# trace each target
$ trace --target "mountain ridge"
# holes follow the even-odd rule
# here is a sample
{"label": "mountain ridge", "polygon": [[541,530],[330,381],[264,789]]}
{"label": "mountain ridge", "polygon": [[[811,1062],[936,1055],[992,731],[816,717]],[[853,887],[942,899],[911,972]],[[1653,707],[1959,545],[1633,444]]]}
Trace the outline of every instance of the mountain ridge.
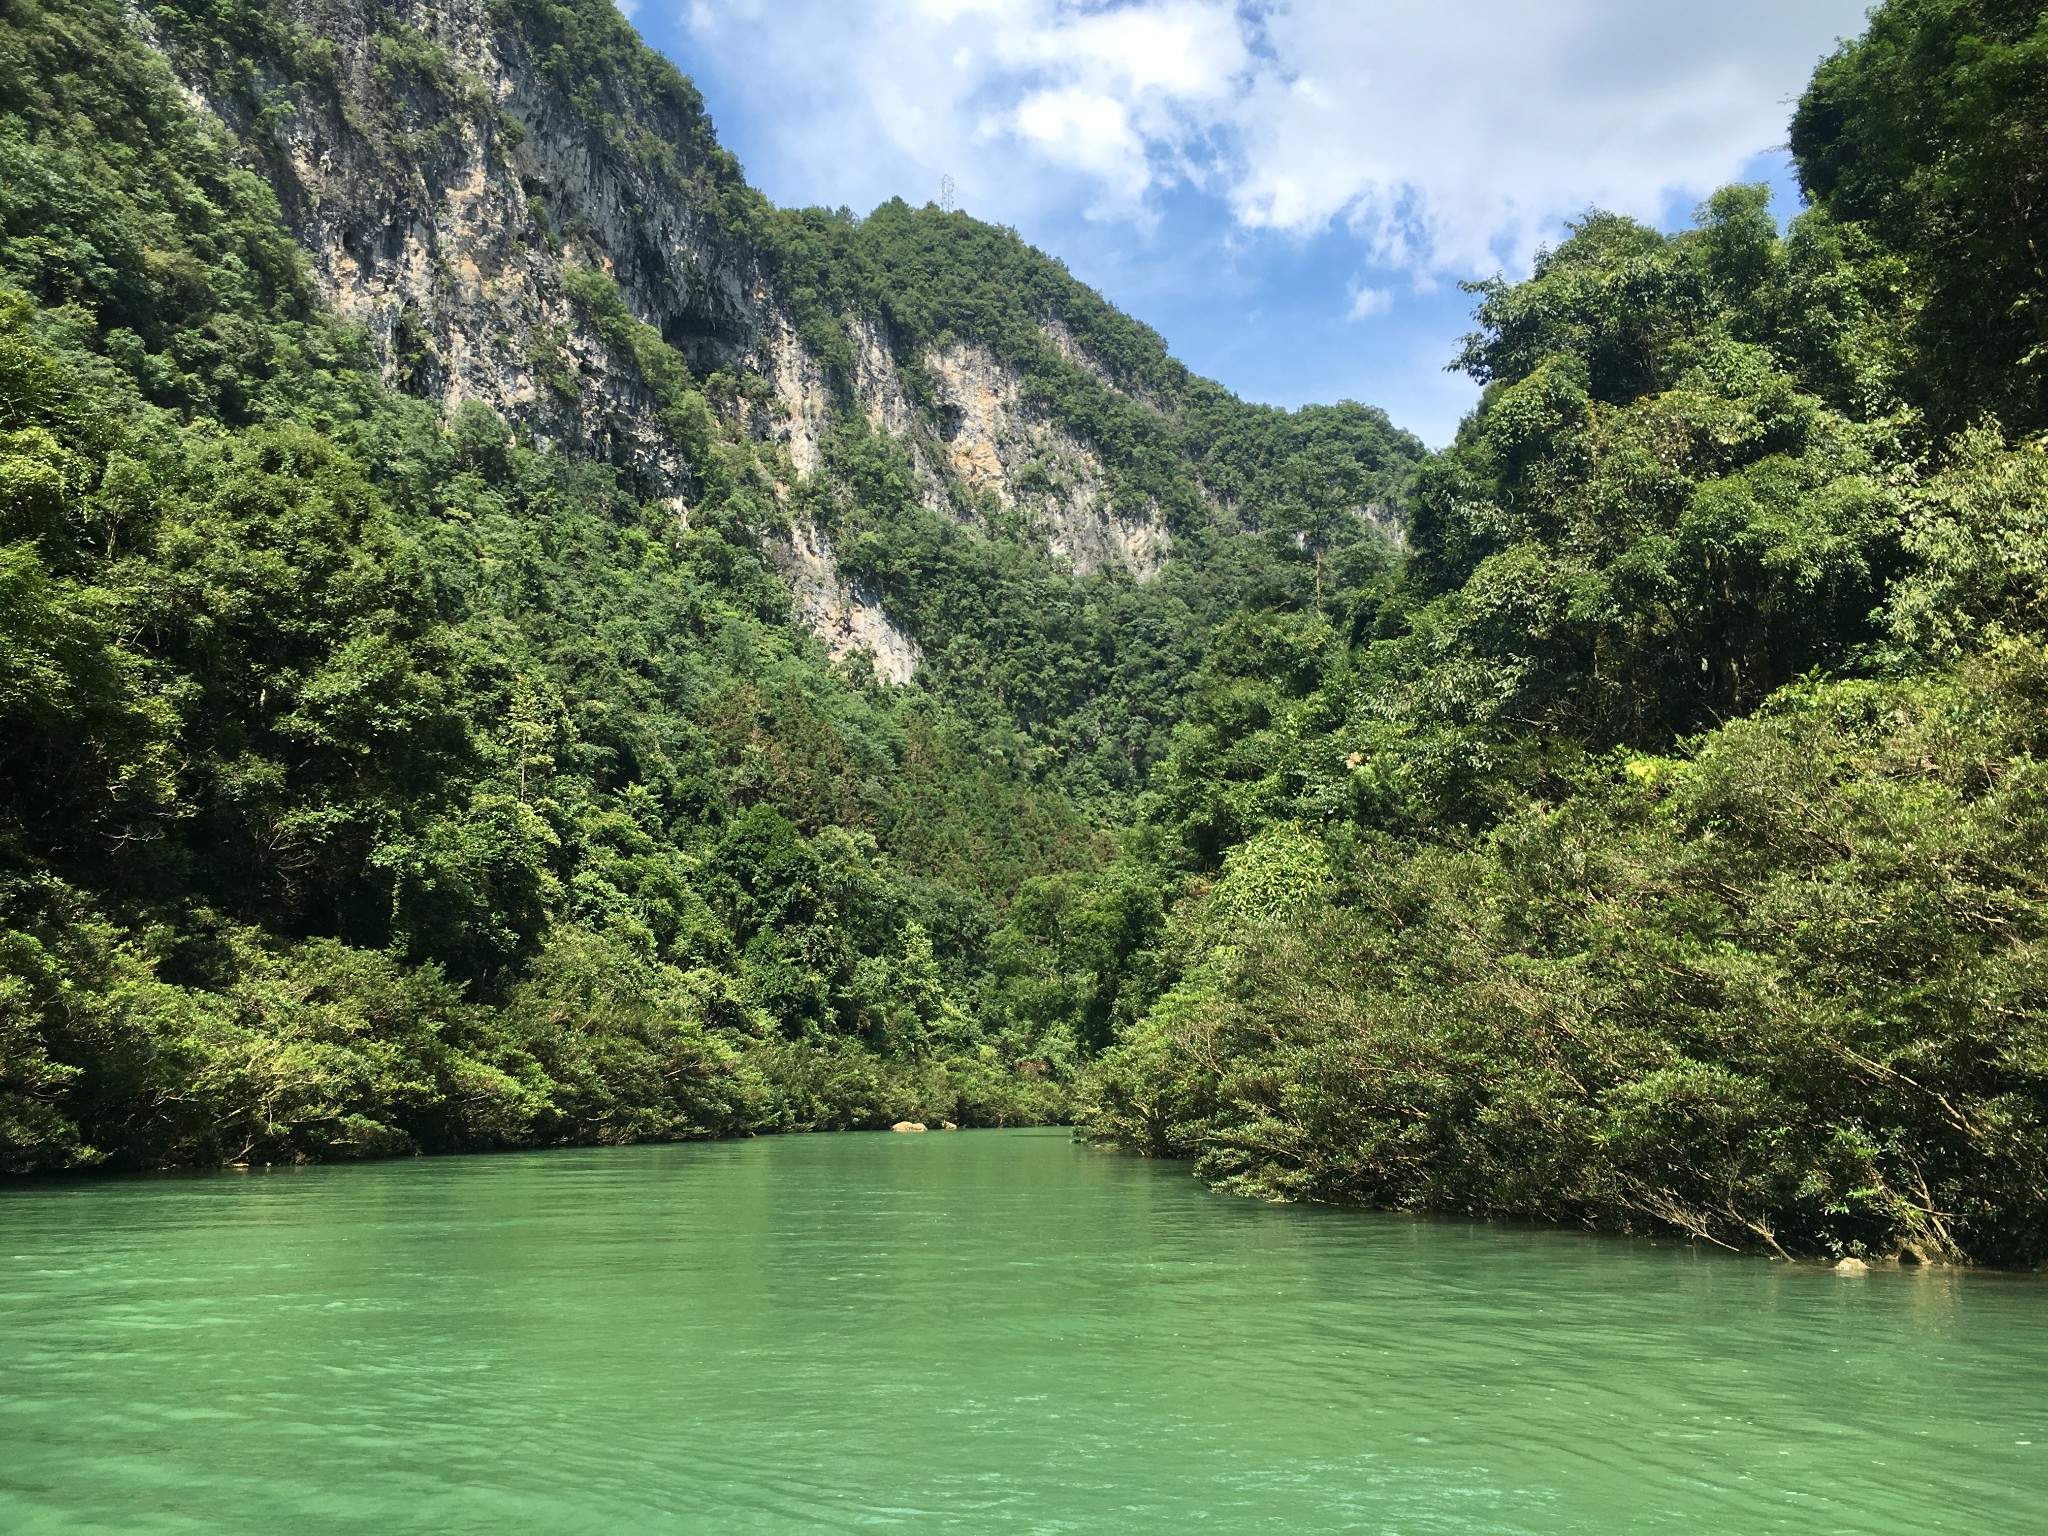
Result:
{"label": "mountain ridge", "polygon": [[[1165,748],[1207,630],[1245,590],[1301,591],[1329,560],[1379,561],[1390,539],[1334,504],[1299,461],[1330,462],[1337,499],[1389,506],[1418,449],[1371,412],[1247,408],[1169,361],[1158,341],[1003,230],[894,204],[866,219],[769,209],[717,147],[693,90],[605,5],[7,4],[0,6],[0,645],[23,664],[0,697],[0,1163],[13,1170],[322,1157],[945,1120],[987,1124],[1064,1117],[1080,1049],[1063,980],[1011,909],[1071,897],[1114,855],[1113,828]],[[1126,913],[1149,932],[1156,895]]]}
{"label": "mountain ridge", "polygon": [[[697,91],[608,5],[466,0],[341,5],[298,0],[273,9],[244,5],[190,13],[239,20],[219,38],[206,37],[179,5],[158,6],[156,33],[189,93],[253,152],[335,313],[368,333],[387,384],[455,408],[480,401],[547,444],[629,465],[682,512],[690,500],[690,472],[631,345],[605,335],[592,273],[610,279],[630,320],[652,328],[700,379],[732,381],[726,406],[738,431],[780,453],[767,468],[781,498],[821,466],[820,442],[849,414],[906,445],[925,507],[974,527],[1025,504],[1035,537],[1081,577],[1115,566],[1143,583],[1156,575],[1178,525],[1231,518],[1245,491],[1190,475],[1174,486],[1134,483],[1121,461],[1170,450],[1184,401],[1227,412],[1228,395],[1172,362],[1161,343],[1014,238],[960,216],[885,204],[884,221],[919,220],[1007,246],[1007,265],[1032,265],[1037,313],[996,340],[976,333],[973,314],[921,315],[913,330],[832,248],[860,244],[862,221],[773,210],[718,143]],[[839,573],[829,531],[813,525],[780,542],[777,564],[799,580],[807,620],[835,648],[865,634],[893,680],[904,681],[920,644],[889,617],[871,582],[860,592]],[[1420,454],[1377,413],[1357,413],[1374,428],[1377,481],[1355,511],[1393,524],[1401,465]],[[1106,360],[1080,335],[1109,317],[1121,346]],[[1095,429],[1107,404],[1129,442],[1104,445]]]}

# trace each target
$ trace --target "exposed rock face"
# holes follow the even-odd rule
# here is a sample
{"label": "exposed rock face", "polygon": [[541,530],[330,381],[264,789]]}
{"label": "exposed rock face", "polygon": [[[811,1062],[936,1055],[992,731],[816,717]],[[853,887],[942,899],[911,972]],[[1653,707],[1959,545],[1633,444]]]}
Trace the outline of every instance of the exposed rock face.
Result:
{"label": "exposed rock face", "polygon": [[[824,366],[805,348],[790,323],[778,316],[758,365],[772,382],[778,412],[772,420],[762,424],[763,434],[784,441],[797,474],[815,474],[820,464],[820,445],[833,424],[831,393]],[[896,359],[882,326],[873,320],[854,320],[847,326],[853,349],[852,397],[855,405],[875,430],[913,442],[924,429],[922,414],[903,385]],[[945,506],[945,490],[922,457],[916,461],[927,484],[927,500],[939,511]]]}
{"label": "exposed rock face", "polygon": [[782,320],[766,335],[766,370],[774,386],[775,418],[763,434],[776,437],[785,444],[794,472],[804,477],[816,473],[821,463],[821,444],[832,425],[830,386],[823,365],[805,348],[792,325]]}
{"label": "exposed rock face", "polygon": [[[987,496],[999,510],[1027,509],[1050,551],[1067,558],[1078,576],[1120,566],[1142,582],[1156,575],[1171,541],[1157,514],[1135,520],[1110,511],[1103,468],[1092,448],[1026,406],[1022,377],[985,346],[957,340],[922,359],[936,398],[935,421],[916,405],[880,326],[868,321],[850,326],[854,360],[852,391],[855,406],[874,429],[900,439],[909,448],[924,502],[932,511],[973,523],[977,496]],[[797,474],[815,473],[832,417],[830,390],[823,368],[784,322],[769,336],[763,369],[774,382],[779,417],[770,432],[785,442]]]}
{"label": "exposed rock face", "polygon": [[[691,88],[678,77],[639,63],[594,79],[558,80],[530,25],[495,15],[491,0],[287,0],[289,18],[333,50],[331,87],[298,86],[258,61],[253,85],[217,60],[171,56],[193,100],[265,150],[263,165],[331,307],[369,336],[389,385],[453,407],[486,402],[541,441],[629,467],[649,492],[688,506],[691,473],[633,359],[617,354],[570,295],[571,266],[598,268],[613,278],[631,314],[657,329],[700,375],[720,368],[761,374],[770,387],[745,424],[758,437],[782,442],[794,475],[815,474],[835,410],[827,374],[776,295],[759,253],[733,231],[726,202],[750,196],[715,143]],[[1078,575],[1120,566],[1142,581],[1156,574],[1170,544],[1161,520],[1111,514],[1101,464],[1091,447],[1026,406],[1019,376],[985,347],[958,341],[919,361],[935,387],[937,411],[920,407],[880,323],[854,321],[853,408],[909,448],[926,505],[972,526],[985,506],[1021,511]],[[906,679],[918,664],[918,645],[882,613],[877,595],[849,588],[814,528],[770,554],[792,584],[797,610],[837,655],[866,648],[883,676]],[[1068,357],[1108,380],[1054,318],[1046,332]]]}
{"label": "exposed rock face", "polygon": [[[519,30],[495,23],[487,0],[396,0],[380,6],[375,28],[365,5],[347,0],[289,0],[290,17],[333,48],[334,90],[271,95],[289,83],[259,64],[255,89],[222,89],[199,60],[176,60],[195,94],[242,137],[267,145],[267,173],[331,307],[370,336],[390,385],[453,406],[479,399],[548,441],[634,466],[654,487],[685,491],[689,469],[657,419],[657,403],[626,360],[615,358],[572,303],[563,280],[571,260],[602,268],[618,282],[630,308],[700,367],[728,365],[753,350],[761,330],[761,283],[751,251],[730,238],[689,177],[707,170],[682,152],[643,162],[596,128],[528,51]],[[673,150],[704,139],[688,96],[648,89],[624,75],[582,83],[615,121],[638,123]],[[292,102],[291,111],[265,110],[266,128],[249,113],[251,99]]]}
{"label": "exposed rock face", "polygon": [[879,594],[860,583],[849,583],[840,571],[828,538],[814,525],[793,524],[789,538],[777,548],[777,566],[790,584],[798,617],[825,642],[834,660],[841,660],[860,650],[870,655],[876,674],[898,684],[909,682],[922,656],[915,640],[891,621],[881,606]]}
{"label": "exposed rock face", "polygon": [[1021,505],[1031,512],[1052,551],[1067,558],[1080,576],[1120,565],[1141,581],[1156,575],[1170,540],[1156,512],[1144,519],[1127,518],[1110,511],[1101,463],[1087,445],[1023,405],[1023,383],[1018,374],[985,347],[956,340],[924,360],[941,400],[941,452],[951,479],[970,490],[987,494],[1005,511]]}

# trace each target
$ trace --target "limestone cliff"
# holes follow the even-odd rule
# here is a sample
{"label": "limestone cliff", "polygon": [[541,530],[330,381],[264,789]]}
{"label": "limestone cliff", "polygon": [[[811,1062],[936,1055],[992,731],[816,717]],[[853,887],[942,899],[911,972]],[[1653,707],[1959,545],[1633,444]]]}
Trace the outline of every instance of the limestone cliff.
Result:
{"label": "limestone cliff", "polygon": [[[970,333],[919,341],[857,300],[836,316],[846,350],[821,356],[817,318],[793,298],[766,233],[775,216],[716,140],[696,89],[599,0],[231,0],[246,47],[224,47],[218,11],[197,25],[197,0],[157,0],[136,22],[168,56],[192,100],[223,122],[274,187],[327,301],[367,336],[389,385],[453,408],[480,400],[540,441],[615,463],[687,518],[694,474],[642,359],[578,297],[590,273],[606,274],[627,311],[686,362],[694,378],[729,381],[716,395],[727,432],[761,443],[783,499],[821,469],[833,431],[858,421],[904,446],[926,507],[969,528],[1032,538],[1080,577],[1115,571],[1148,582],[1175,548],[1167,510],[1106,460],[1087,401],[1060,410],[1019,368],[1016,336],[1005,351]],[[830,539],[802,522],[769,517],[759,531],[770,561],[792,581],[793,610],[837,653],[866,648],[885,677],[909,677],[920,645],[882,610],[882,594],[841,575]],[[1130,370],[1098,359],[1056,309],[1041,309],[1022,351],[1050,359],[1102,402],[1144,415],[1156,435],[1176,431],[1176,404]],[[1195,478],[1198,515],[1229,502]]]}
{"label": "limestone cliff", "polygon": [[308,43],[234,61],[181,50],[162,10],[156,28],[193,95],[254,149],[333,309],[366,332],[392,386],[453,406],[478,399],[537,436],[636,467],[654,484],[679,495],[688,489],[689,467],[658,421],[657,402],[629,358],[616,357],[569,295],[564,273],[579,261],[610,274],[632,310],[700,368],[730,367],[748,355],[762,331],[763,294],[757,264],[705,188],[740,184],[737,169],[715,149],[694,92],[676,76],[620,67],[607,78],[568,78],[544,56],[551,39],[491,0],[286,0],[280,13]]}

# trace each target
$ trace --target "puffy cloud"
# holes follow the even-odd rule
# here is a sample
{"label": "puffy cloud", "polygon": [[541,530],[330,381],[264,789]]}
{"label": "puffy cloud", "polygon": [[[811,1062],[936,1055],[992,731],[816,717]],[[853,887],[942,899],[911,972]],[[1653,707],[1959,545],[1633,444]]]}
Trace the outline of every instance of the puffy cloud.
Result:
{"label": "puffy cloud", "polygon": [[1783,166],[1766,152],[1785,137],[1790,102],[1835,38],[1861,28],[1860,0],[1200,0],[686,0],[682,10],[641,3],[637,23],[704,86],[725,137],[761,188],[779,201],[869,208],[891,196],[933,200],[950,173],[962,207],[1018,229],[1166,335],[1187,363],[1252,397],[1285,404],[1346,397],[1382,403],[1433,444],[1448,440],[1477,387],[1443,371],[1471,317],[1456,279],[1519,271],[1565,220],[1597,205],[1665,224],[1722,181]]}
{"label": "puffy cloud", "polygon": [[1714,6],[1645,3],[1641,0],[1472,0],[1422,7],[1391,0],[1291,0],[1268,17],[1269,58],[1236,106],[1239,135],[1227,196],[1245,224],[1305,232],[1341,219],[1384,264],[1419,270],[1484,268],[1503,258],[1518,265],[1563,216],[1596,205],[1654,218],[1671,198],[1701,195],[1783,138],[1789,101],[1839,34],[1859,27],[1862,0],[1722,0]]}
{"label": "puffy cloud", "polygon": [[1393,304],[1393,294],[1390,289],[1354,285],[1351,291],[1351,302],[1346,315],[1351,320],[1362,320],[1390,312]]}
{"label": "puffy cloud", "polygon": [[744,106],[770,191],[807,200],[866,203],[897,192],[927,197],[943,172],[956,176],[967,207],[1010,223],[1079,204],[1098,220],[1145,222],[1162,197],[1187,188],[1221,199],[1241,228],[1309,235],[1336,226],[1355,236],[1371,263],[1419,278],[1520,264],[1565,216],[1595,205],[1655,218],[1675,198],[1697,197],[1783,137],[1788,105],[1818,57],[1860,24],[1864,0],[1722,0],[1712,7],[1651,0],[1301,0],[772,0],[694,0],[682,16],[688,47],[716,60],[720,77],[754,96]]}
{"label": "puffy cloud", "polygon": [[969,204],[1000,219],[1081,199],[1103,218],[1146,218],[1148,196],[1185,171],[1179,164],[1193,124],[1218,117],[1241,95],[1250,61],[1245,31],[1233,9],[1214,0],[1145,0],[1106,8],[1061,0],[694,0],[681,15],[685,69],[710,62],[767,148],[772,164],[757,168],[773,192],[818,201],[863,203],[936,185],[941,173],[954,174]]}

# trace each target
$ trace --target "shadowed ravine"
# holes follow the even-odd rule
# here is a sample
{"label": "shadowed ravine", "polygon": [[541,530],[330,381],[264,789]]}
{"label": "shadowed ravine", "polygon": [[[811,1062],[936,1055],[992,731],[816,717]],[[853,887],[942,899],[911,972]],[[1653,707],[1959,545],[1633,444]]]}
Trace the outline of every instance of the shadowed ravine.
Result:
{"label": "shadowed ravine", "polygon": [[2048,1314],[2036,1276],[1880,1269],[1862,1277],[1644,1242],[1216,1198],[1174,1166],[1077,1147],[1060,1131],[846,1135],[421,1161],[227,1176],[22,1184],[0,1193],[0,1527],[12,1531],[762,1531],[904,1527],[922,1530],[1400,1532],[2020,1530],[2031,1527],[2048,1462]]}

